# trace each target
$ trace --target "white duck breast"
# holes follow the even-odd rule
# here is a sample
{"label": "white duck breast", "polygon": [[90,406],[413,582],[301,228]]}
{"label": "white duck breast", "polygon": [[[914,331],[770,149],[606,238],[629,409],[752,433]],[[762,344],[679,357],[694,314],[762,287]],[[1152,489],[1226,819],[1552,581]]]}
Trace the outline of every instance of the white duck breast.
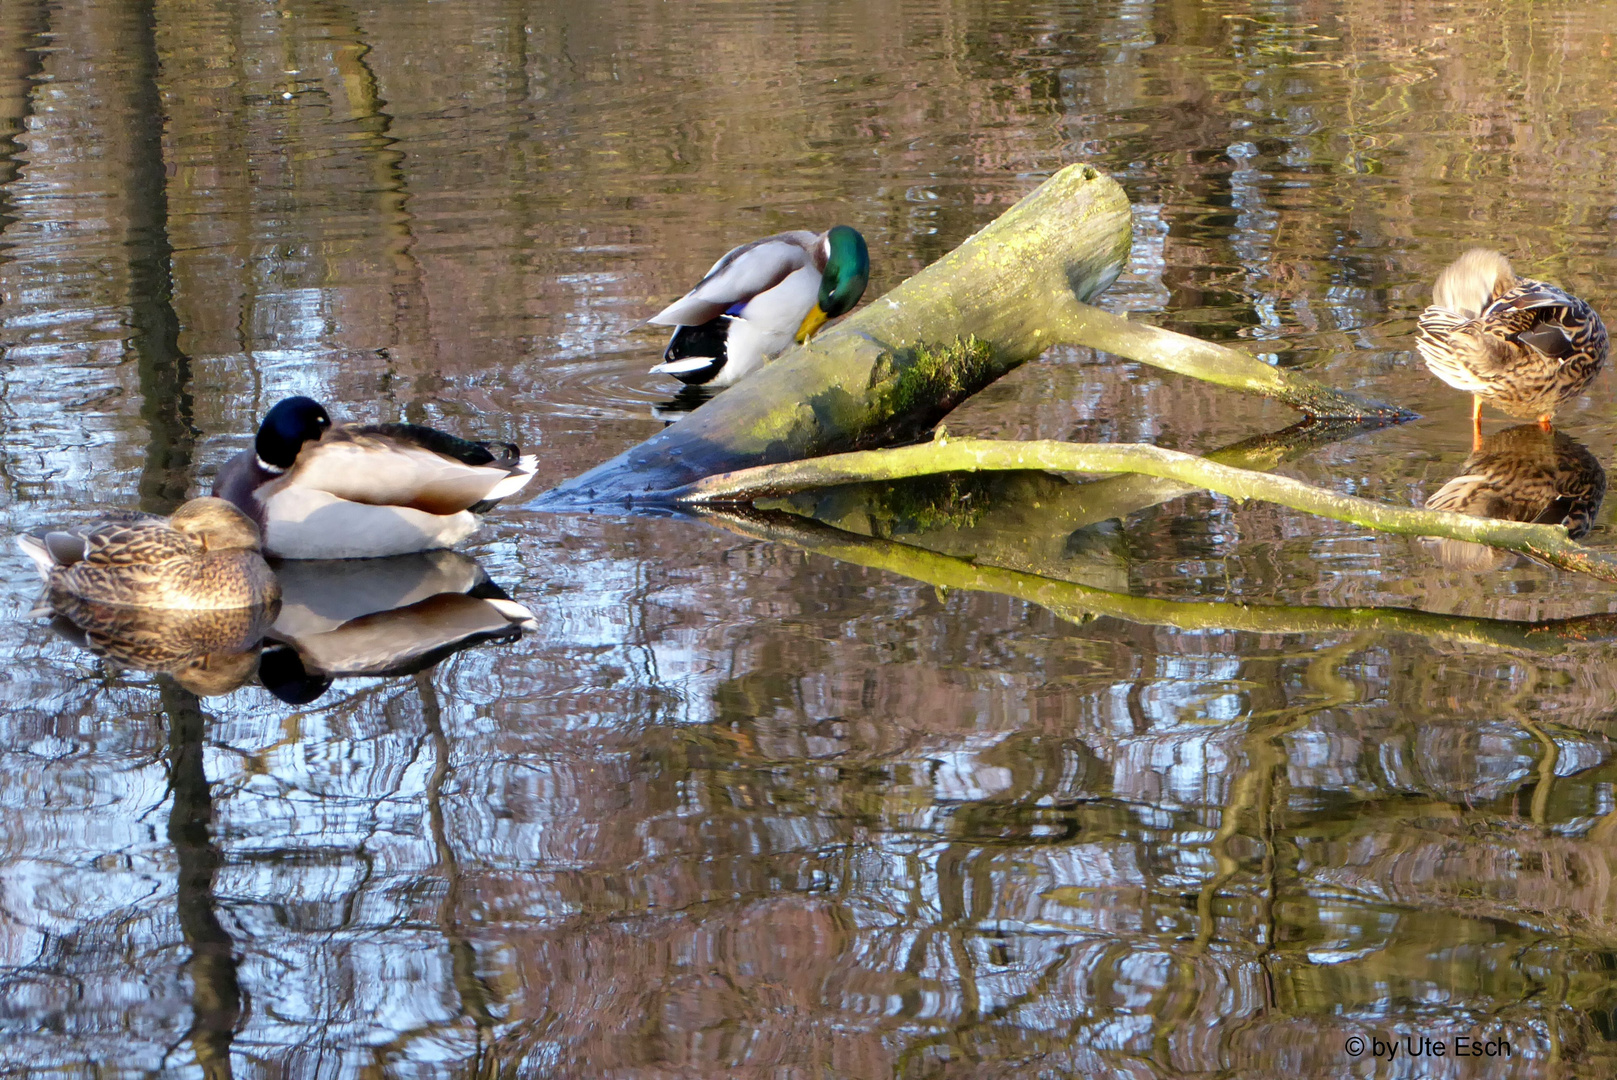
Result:
{"label": "white duck breast", "polygon": [[405,506],[376,505],[345,499],[326,491],[297,484],[271,485],[257,494],[264,511],[265,548],[275,556],[298,559],[362,558],[402,554],[427,549],[451,546],[470,536],[477,526],[476,516],[464,510],[451,514],[433,514]]}

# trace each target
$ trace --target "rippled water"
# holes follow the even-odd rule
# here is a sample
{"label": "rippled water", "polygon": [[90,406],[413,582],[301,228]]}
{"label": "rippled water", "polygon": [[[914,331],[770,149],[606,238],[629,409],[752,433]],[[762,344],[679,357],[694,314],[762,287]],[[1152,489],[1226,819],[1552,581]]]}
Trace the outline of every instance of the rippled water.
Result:
{"label": "rippled water", "polygon": [[[351,666],[300,707],[228,681],[150,675],[75,647],[35,616],[33,571],[10,543],[0,548],[0,1072],[79,1075],[1144,1076],[1608,1077],[1617,1067],[1617,807],[1610,587],[1518,560],[1488,572],[1447,567],[1428,546],[1266,506],[1136,484],[1083,494],[1060,530],[1007,515],[941,518],[891,495],[728,519],[627,519],[502,509],[465,550],[535,620],[409,675]],[[1267,464],[1337,490],[1417,504],[1455,473],[1469,450],[1468,405],[1411,357],[1413,323],[1440,266],[1478,240],[1609,310],[1617,296],[1617,112],[1609,89],[1617,10],[1597,4],[1146,3],[264,4],[0,0],[0,525],[8,533],[84,518],[98,507],[165,509],[208,484],[278,397],[309,392],[342,417],[425,422],[538,448],[548,486],[660,430],[659,336],[634,329],[732,244],[780,229],[850,223],[871,241],[874,297],[956,245],[1066,161],[1088,160],[1120,179],[1136,206],[1134,256],[1104,303],[1422,411],[1419,423],[1280,451]],[[950,417],[950,432],[1226,447],[1291,424],[1287,410],[1082,350],[1060,350],[1010,375]],[[1617,438],[1609,374],[1557,424],[1609,464]],[[365,586],[411,603],[478,573],[456,561]],[[1353,1057],[1350,1041],[1427,1038],[1446,1056]],[[309,633],[347,617],[311,569]],[[1508,1057],[1457,1056],[1457,1039],[1509,1041]],[[1587,542],[1611,545],[1609,504]]]}

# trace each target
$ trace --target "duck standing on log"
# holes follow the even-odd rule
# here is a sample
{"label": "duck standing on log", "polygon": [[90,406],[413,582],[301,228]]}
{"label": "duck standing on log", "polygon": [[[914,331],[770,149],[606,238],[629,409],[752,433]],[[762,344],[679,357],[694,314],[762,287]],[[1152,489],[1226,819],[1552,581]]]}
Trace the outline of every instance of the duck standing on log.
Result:
{"label": "duck standing on log", "polygon": [[251,449],[243,451],[220,468],[213,493],[240,507],[263,531],[265,552],[282,558],[307,559],[380,557],[452,546],[476,530],[476,515],[525,487],[537,469],[537,458],[507,443],[469,441],[434,429],[411,424],[335,425],[321,404],[305,396],[281,400],[267,413]]}
{"label": "duck standing on log", "polygon": [[1466,252],[1440,274],[1433,289],[1433,304],[1420,315],[1417,349],[1430,370],[1447,384],[1473,395],[1473,450],[1481,450],[1481,407],[1485,400],[1514,418],[1535,419],[1546,432],[1557,409],[1584,391],[1604,363],[1608,348],[1608,333],[1598,314],[1584,301],[1551,284],[1518,277],[1502,253],[1480,248]]}
{"label": "duck standing on log", "polygon": [[664,353],[664,362],[651,369],[690,384],[729,386],[793,343],[807,341],[824,322],[852,310],[868,284],[870,265],[867,246],[859,231],[840,224],[819,235],[806,230],[781,233],[736,247],[719,259],[695,288],[648,320],[652,324],[676,327]]}

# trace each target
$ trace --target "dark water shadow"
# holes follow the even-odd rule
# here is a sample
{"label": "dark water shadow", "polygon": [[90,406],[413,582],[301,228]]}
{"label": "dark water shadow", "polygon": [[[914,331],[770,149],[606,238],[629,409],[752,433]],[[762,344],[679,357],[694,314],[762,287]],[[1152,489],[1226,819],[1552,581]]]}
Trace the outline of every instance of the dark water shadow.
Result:
{"label": "dark water shadow", "polygon": [[132,7],[132,32],[125,43],[134,59],[130,105],[133,134],[127,183],[130,212],[127,243],[130,274],[130,336],[126,344],[136,361],[142,398],[141,415],[150,433],[139,486],[141,509],[156,513],[169,513],[188,497],[198,431],[194,423],[191,360],[179,347],[180,321],[174,309],[173,249],[169,236],[168,179],[163,150],[165,117],[159,85],[161,66],[157,45],[155,3],[147,0]]}
{"label": "dark water shadow", "polygon": [[217,876],[226,861],[215,833],[215,811],[211,787],[203,769],[207,718],[195,694],[166,679],[161,681],[162,708],[169,727],[169,779],[172,797],[167,833],[176,857],[176,918],[190,954],[182,969],[191,982],[192,1022],[186,1037],[207,1080],[226,1080],[233,1075],[230,1052],[243,1020],[245,996],[239,981],[239,960],[234,939],[221,922],[215,888]]}

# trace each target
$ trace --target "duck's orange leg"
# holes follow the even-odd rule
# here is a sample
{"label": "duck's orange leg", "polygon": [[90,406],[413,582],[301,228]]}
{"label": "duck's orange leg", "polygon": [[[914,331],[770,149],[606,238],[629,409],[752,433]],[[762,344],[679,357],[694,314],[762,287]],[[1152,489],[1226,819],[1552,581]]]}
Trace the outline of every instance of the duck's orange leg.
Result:
{"label": "duck's orange leg", "polygon": [[1538,423],[1541,429],[1547,433],[1553,431],[1550,414],[1545,414],[1538,417]]}
{"label": "duck's orange leg", "polygon": [[1473,452],[1479,452],[1482,448],[1481,418],[1482,400],[1480,396],[1473,394]]}

